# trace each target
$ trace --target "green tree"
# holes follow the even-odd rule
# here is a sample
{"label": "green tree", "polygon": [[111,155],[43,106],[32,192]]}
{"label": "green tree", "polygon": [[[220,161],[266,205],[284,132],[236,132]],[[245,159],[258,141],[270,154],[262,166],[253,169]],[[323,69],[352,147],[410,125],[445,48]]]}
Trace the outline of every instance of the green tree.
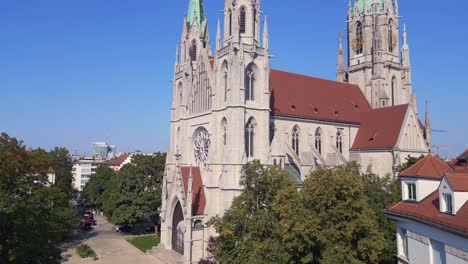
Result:
{"label": "green tree", "polygon": [[379,263],[385,244],[384,237],[380,229],[377,216],[370,207],[365,190],[365,184],[356,167],[329,169],[320,169],[311,174],[305,181],[301,190],[288,179],[287,174],[278,167],[266,168],[257,162],[247,164],[244,168],[241,183],[245,189],[233,202],[231,208],[221,217],[215,217],[208,223],[218,231],[216,258],[220,263],[334,263]]}
{"label": "green tree", "polygon": [[406,157],[406,162],[399,166],[397,170],[399,174],[400,173],[404,171],[412,166],[425,157],[424,155],[419,156],[421,157],[415,158],[417,157],[412,157],[408,155],[408,157]]}
{"label": "green tree", "polygon": [[73,180],[72,168],[73,170],[73,164],[68,150],[64,148],[55,147],[54,149],[49,152],[49,154],[51,157],[51,164],[50,166],[54,169],[55,173],[55,186],[62,189],[65,193],[69,194],[70,198],[77,196],[72,186]]}
{"label": "green tree", "polygon": [[150,219],[155,223],[157,222],[161,201],[162,180],[164,171],[166,153],[158,153],[149,156],[145,155],[137,155],[132,158],[132,162],[124,166],[111,181],[109,189],[104,192],[104,210],[113,223],[124,224],[134,224],[146,219]]}
{"label": "green tree", "polygon": [[388,175],[384,177],[380,177],[374,174],[362,175],[365,186],[365,192],[369,200],[369,208],[376,214],[380,229],[384,237],[384,248],[379,263],[384,264],[396,263],[395,255],[396,257],[396,237],[395,233],[396,227],[394,223],[385,215],[384,210],[387,207],[401,199],[401,186],[399,180]]}
{"label": "green tree", "polygon": [[104,192],[109,189],[111,185],[111,181],[116,177],[116,172],[108,167],[98,167],[83,190],[81,196],[82,201],[86,208],[94,209],[98,211],[103,210],[104,206]]}
{"label": "green tree", "polygon": [[49,154],[43,150],[28,150],[22,142],[3,133],[0,137],[0,263],[32,264],[37,263],[59,263],[60,251],[57,245],[70,238],[71,231],[79,225],[79,220],[69,204],[69,194],[59,187],[46,187],[47,178],[46,174],[52,160]]}
{"label": "green tree", "polygon": [[287,174],[278,167],[270,168],[265,168],[257,161],[245,165],[243,169],[240,183],[244,187],[244,191],[237,197],[233,201],[231,208],[226,212],[222,218],[217,217],[212,219],[209,224],[214,226],[219,235],[217,239],[217,244],[216,259],[221,263],[287,263],[288,255],[282,244],[279,230],[281,230],[280,222],[277,214],[272,210],[273,202],[278,191],[288,186],[294,186]]}

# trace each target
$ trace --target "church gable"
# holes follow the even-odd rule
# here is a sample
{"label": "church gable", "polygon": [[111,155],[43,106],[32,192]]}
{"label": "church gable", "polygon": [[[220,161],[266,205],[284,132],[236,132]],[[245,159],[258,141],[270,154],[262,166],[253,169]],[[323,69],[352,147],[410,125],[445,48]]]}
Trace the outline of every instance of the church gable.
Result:
{"label": "church gable", "polygon": [[374,149],[393,149],[397,144],[402,127],[409,108],[408,105],[400,105],[400,106],[381,108],[371,110],[361,113],[361,124],[352,148],[353,150]]}
{"label": "church gable", "polygon": [[402,128],[397,145],[400,150],[421,150],[428,151],[426,143],[424,139],[423,131],[420,126],[420,122],[417,115],[411,106],[409,109]]}

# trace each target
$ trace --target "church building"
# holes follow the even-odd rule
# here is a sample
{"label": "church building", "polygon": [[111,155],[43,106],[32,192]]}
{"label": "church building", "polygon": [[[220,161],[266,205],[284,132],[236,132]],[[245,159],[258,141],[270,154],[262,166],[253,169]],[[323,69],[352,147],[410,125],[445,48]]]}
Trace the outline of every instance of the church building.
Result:
{"label": "church building", "polygon": [[215,235],[214,231],[206,226],[207,221],[214,216],[222,214],[229,208],[234,197],[243,190],[239,183],[243,165],[256,159],[266,166],[280,165],[300,187],[307,175],[319,166],[330,167],[343,166],[351,162],[359,164],[362,172],[396,176],[396,168],[403,163],[408,155],[416,157],[428,154],[432,150],[430,121],[426,110],[425,125],[419,120],[415,94],[412,90],[410,54],[406,26],[400,31],[398,0],[350,0],[347,12],[347,47],[346,58],[341,33],[339,38],[338,53],[337,81],[328,80],[270,68],[270,40],[267,19],[261,11],[260,0],[225,0],[222,23],[218,22],[215,44],[212,50],[207,18],[202,0],[189,0],[188,14],[184,17],[181,39],[176,51],[171,112],[171,144],[168,152],[163,185],[161,219],[161,248],[174,251],[181,255],[184,263],[195,263],[205,256],[209,237]]}

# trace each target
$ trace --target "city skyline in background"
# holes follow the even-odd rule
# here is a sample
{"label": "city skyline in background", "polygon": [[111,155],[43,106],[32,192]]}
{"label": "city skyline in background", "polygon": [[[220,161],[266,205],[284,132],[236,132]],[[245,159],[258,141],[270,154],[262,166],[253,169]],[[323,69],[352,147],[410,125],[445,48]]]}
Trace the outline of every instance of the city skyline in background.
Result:
{"label": "city skyline in background", "polygon": [[[170,134],[169,127],[173,69],[176,45],[180,39],[182,24],[188,1],[182,0],[168,2],[146,0],[130,3],[115,1],[110,6],[108,2],[44,0],[40,2],[20,1],[0,3],[0,22],[3,26],[0,71],[0,83],[5,101],[0,108],[5,114],[0,119],[0,130],[25,141],[29,147],[50,149],[56,146],[67,147],[71,153],[90,154],[92,143],[101,141],[116,144],[118,152],[133,152],[139,149],[147,153],[168,150]],[[413,72],[413,88],[417,93],[421,120],[424,121],[425,100],[428,100],[434,134],[434,145],[447,146],[439,151],[445,157],[454,157],[468,147],[464,132],[468,130],[466,101],[467,97],[463,85],[464,73],[468,72],[467,55],[462,44],[468,40],[468,36],[464,21],[464,9],[468,7],[468,3],[456,0],[454,5],[422,5],[413,1],[400,1],[401,26],[407,25]],[[276,57],[271,61],[274,68],[334,80],[336,72],[338,33],[346,34],[347,0],[322,2],[318,5],[312,1],[301,0],[290,5],[274,2],[262,3],[263,11],[268,17],[271,51]],[[217,20],[222,18],[223,1],[205,1],[212,47],[214,49]]]}

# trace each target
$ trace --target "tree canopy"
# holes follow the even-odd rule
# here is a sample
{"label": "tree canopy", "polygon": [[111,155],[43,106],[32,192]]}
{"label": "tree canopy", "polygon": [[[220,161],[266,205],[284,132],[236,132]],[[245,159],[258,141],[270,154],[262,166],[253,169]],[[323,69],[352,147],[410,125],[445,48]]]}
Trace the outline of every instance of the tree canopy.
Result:
{"label": "tree canopy", "polygon": [[[70,204],[70,195],[64,186],[57,186],[47,187],[47,174],[48,168],[54,165],[57,159],[42,149],[28,150],[22,142],[4,133],[0,135],[0,263],[32,264],[37,263],[59,263],[61,250],[57,246],[71,237],[71,231],[79,226],[79,219]],[[64,162],[63,166],[70,166]]]}
{"label": "tree canopy", "polygon": [[[216,247],[212,254],[219,263],[331,263],[386,263],[387,245],[385,226],[388,222],[381,221],[379,213],[391,199],[384,200],[383,194],[393,187],[384,180],[376,187],[370,187],[372,181],[360,175],[356,166],[331,169],[320,169],[312,173],[304,182],[304,186],[300,189],[290,181],[286,173],[280,167],[266,168],[257,161],[244,166],[241,182],[245,189],[233,202],[231,208],[221,217],[215,217],[208,223],[217,230],[219,236],[210,242],[211,247]],[[203,263],[213,263],[212,259],[205,259]],[[370,198],[367,191],[375,192]],[[381,194],[376,188],[382,188]]]}
{"label": "tree canopy", "polygon": [[150,219],[156,224],[161,204],[162,181],[164,170],[166,155],[165,153],[157,153],[153,155],[133,155],[131,163],[123,166],[120,171],[116,172],[108,168],[98,168],[92,176],[82,192],[82,199],[86,207],[89,208],[104,211],[110,221],[116,224],[135,224],[145,220]]}

